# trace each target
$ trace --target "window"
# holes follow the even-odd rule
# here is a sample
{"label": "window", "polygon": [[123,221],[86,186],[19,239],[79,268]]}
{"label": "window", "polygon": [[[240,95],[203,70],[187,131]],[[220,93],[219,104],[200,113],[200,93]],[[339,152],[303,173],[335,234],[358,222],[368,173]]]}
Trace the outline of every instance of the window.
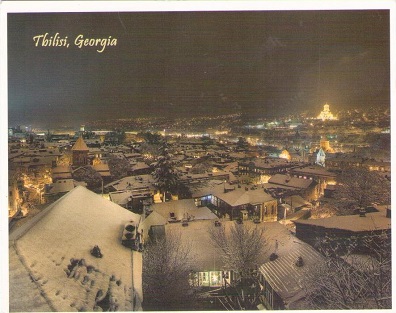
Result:
{"label": "window", "polygon": [[203,285],[208,285],[209,283],[209,276],[207,272],[200,272],[199,275],[200,284]]}
{"label": "window", "polygon": [[217,271],[213,272],[210,272],[210,277],[211,277],[210,281],[210,285],[213,286],[219,286],[217,285],[221,284],[221,272]]}

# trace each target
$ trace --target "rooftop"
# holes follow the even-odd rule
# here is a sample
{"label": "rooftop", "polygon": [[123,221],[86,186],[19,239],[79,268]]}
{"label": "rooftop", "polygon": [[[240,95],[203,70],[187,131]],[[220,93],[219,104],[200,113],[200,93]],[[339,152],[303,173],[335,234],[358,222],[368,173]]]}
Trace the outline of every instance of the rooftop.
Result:
{"label": "rooftop", "polygon": [[335,177],[337,175],[333,173],[320,166],[315,165],[313,166],[304,166],[293,168],[291,171],[291,173],[297,173],[314,175],[327,176]]}
{"label": "rooftop", "polygon": [[355,232],[365,231],[384,230],[391,228],[391,219],[386,217],[384,211],[380,212],[370,213],[366,213],[366,217],[360,217],[359,215],[337,216],[333,216],[328,218],[303,220],[293,221],[297,224],[307,225],[313,225],[326,228],[338,229],[350,231]]}
{"label": "rooftop", "polygon": [[280,174],[276,174],[270,178],[268,182],[268,183],[273,184],[285,186],[292,187],[300,189],[305,189],[309,187],[315,182],[311,181],[313,180],[294,177],[290,177],[289,175]]}
{"label": "rooftop", "polygon": [[76,142],[72,148],[73,151],[89,151],[89,149],[84,141],[82,137],[79,137]]}
{"label": "rooftop", "polygon": [[253,189],[255,190],[243,188],[236,188],[235,190],[229,191],[225,193],[220,191],[214,193],[212,194],[219,198],[233,207],[245,204],[255,204],[262,203],[270,201],[275,200],[272,196],[266,193],[263,188]]}
{"label": "rooftop", "polygon": [[[80,310],[93,311],[95,303],[95,298],[99,290],[105,293],[110,289],[112,294],[117,300],[119,310],[128,311],[135,309],[132,305],[132,298],[137,294],[142,299],[141,289],[140,254],[133,252],[121,245],[121,235],[124,225],[132,220],[136,222],[140,221],[140,216],[128,211],[92,192],[80,186],[75,188],[19,228],[12,231],[9,237],[10,257],[10,311],[36,311],[50,307],[52,311],[71,311]],[[73,274],[70,271],[72,259],[79,260],[84,259],[87,266],[79,266]],[[90,250],[97,244],[103,254],[103,258],[97,258],[91,255]],[[115,280],[110,279],[114,276]]]}
{"label": "rooftop", "polygon": [[[269,261],[265,263],[259,268],[260,272],[286,303],[286,305],[290,303],[293,297],[297,300],[301,297],[296,296],[298,295],[303,296],[304,290],[303,281],[308,270],[323,260],[323,257],[309,245],[294,239],[292,244],[288,247],[291,248],[285,253],[278,253],[278,258],[273,261]],[[304,265],[300,267],[296,266],[296,262],[299,257],[302,258]]]}
{"label": "rooftop", "polygon": [[154,182],[153,176],[148,174],[146,175],[129,176],[116,181],[110,183],[105,186],[105,188],[112,187],[117,190],[122,190],[139,188],[146,187],[151,187]]}
{"label": "rooftop", "polygon": [[181,220],[184,218],[190,217],[190,219],[194,220],[203,219],[201,220],[211,219],[215,219],[218,217],[213,213],[206,207],[197,207],[193,199],[184,199],[180,200],[158,203],[151,205],[151,209],[164,217],[168,219],[170,217],[170,213],[174,213],[175,219],[177,220]]}

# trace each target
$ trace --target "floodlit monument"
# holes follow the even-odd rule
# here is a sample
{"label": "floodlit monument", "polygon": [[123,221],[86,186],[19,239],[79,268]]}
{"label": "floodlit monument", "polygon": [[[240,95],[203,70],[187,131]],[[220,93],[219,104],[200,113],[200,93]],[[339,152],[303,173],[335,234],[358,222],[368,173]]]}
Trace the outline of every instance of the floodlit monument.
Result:
{"label": "floodlit monument", "polygon": [[337,118],[330,112],[329,105],[326,103],[324,106],[324,108],[318,116],[317,119],[320,119],[324,121],[327,120],[337,120]]}

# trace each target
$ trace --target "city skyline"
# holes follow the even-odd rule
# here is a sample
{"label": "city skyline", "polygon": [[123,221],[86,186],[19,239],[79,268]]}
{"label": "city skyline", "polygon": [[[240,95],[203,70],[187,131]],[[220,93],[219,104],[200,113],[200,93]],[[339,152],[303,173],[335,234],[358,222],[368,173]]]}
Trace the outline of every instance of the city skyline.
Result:
{"label": "city skyline", "polygon": [[[98,119],[145,117],[188,117],[216,114],[242,113],[257,117],[316,110],[327,102],[334,112],[349,108],[377,106],[384,108],[390,107],[390,73],[389,10],[334,10],[330,11],[259,11],[185,12],[27,13],[8,13],[8,104],[9,124],[36,124],[43,127],[53,127],[70,124],[76,125]],[[84,46],[82,39],[97,38],[96,47]]]}

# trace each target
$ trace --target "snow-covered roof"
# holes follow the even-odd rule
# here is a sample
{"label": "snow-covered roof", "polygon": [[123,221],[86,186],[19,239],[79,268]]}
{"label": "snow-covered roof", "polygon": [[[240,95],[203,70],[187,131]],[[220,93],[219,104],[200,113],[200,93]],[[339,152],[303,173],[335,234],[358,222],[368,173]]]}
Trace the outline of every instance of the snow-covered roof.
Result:
{"label": "snow-covered roof", "polygon": [[[10,311],[38,311],[42,305],[43,300],[55,311],[75,311],[80,310],[93,311],[95,303],[95,297],[100,289],[105,294],[109,289],[117,301],[119,310],[129,311],[137,308],[133,306],[133,300],[135,296],[142,301],[141,276],[141,254],[132,251],[121,244],[121,236],[124,225],[130,221],[139,222],[140,216],[122,208],[83,187],[78,186],[48,207],[25,224],[9,233],[10,250],[14,249],[17,255],[10,259],[10,300]],[[71,259],[79,260],[84,259],[86,266],[79,266],[75,272],[70,272]],[[97,244],[103,253],[103,258],[97,258],[91,255],[90,251]],[[35,283],[16,286],[20,281],[21,276],[30,276]],[[29,302],[14,300],[26,298],[26,296],[37,300]]]}
{"label": "snow-covered roof", "polygon": [[154,212],[155,211],[164,217],[164,218],[169,219],[170,213],[174,213],[175,220],[181,220],[188,217],[193,220],[208,219],[215,219],[218,217],[206,207],[197,207],[193,199],[185,199],[181,200],[157,203],[152,205],[151,208]]}
{"label": "snow-covered roof", "polygon": [[66,173],[70,173],[71,175],[71,171],[70,166],[57,166],[52,169],[52,173],[53,175],[57,174]]}
{"label": "snow-covered roof", "polygon": [[109,165],[105,163],[99,163],[101,164],[97,164],[93,165],[93,169],[99,173],[102,177],[110,177],[111,175],[109,167]]}
{"label": "snow-covered roof", "polygon": [[230,186],[223,181],[225,180],[213,179],[209,180],[191,183],[189,186],[190,190],[192,193],[192,197],[195,198],[201,197],[218,193],[223,192],[224,192],[224,186]]}
{"label": "snow-covered roof", "polygon": [[225,178],[229,179],[230,173],[230,172],[219,171],[217,172],[210,172],[195,174],[190,173],[184,174],[181,175],[180,180],[185,181],[185,180],[190,181],[198,180],[213,179],[218,179]]}
{"label": "snow-covered roof", "polygon": [[77,182],[72,179],[60,179],[58,180],[52,184],[51,183],[50,190],[46,193],[50,194],[65,193],[71,191],[77,184],[75,183]]}
{"label": "snow-covered roof", "polygon": [[148,169],[151,167],[146,164],[147,163],[142,162],[138,162],[135,164],[131,164],[133,165],[132,167],[132,171],[135,171],[144,169]]}
{"label": "snow-covered roof", "polygon": [[294,177],[290,177],[289,175],[280,174],[276,174],[270,178],[268,182],[272,184],[274,184],[291,187],[302,189],[305,189],[309,187],[315,182],[311,181],[313,180]]}
{"label": "snow-covered roof", "polygon": [[[195,271],[208,271],[227,269],[222,260],[220,251],[214,245],[210,237],[209,233],[215,229],[214,220],[200,220],[190,222],[185,227],[180,223],[171,223],[164,225],[166,234],[173,233],[178,234],[183,244],[190,245],[193,256],[193,260],[190,268]],[[263,237],[265,241],[263,250],[259,256],[258,266],[269,261],[269,257],[275,250],[276,245],[278,246],[277,253],[281,258],[287,255],[292,251],[297,251],[302,246],[309,246],[291,234],[289,230],[283,225],[277,222],[268,222],[255,224],[251,221],[246,221],[244,223],[251,227],[257,227],[263,229]],[[228,221],[221,221],[221,225],[225,227],[226,234],[236,222]]]}
{"label": "snow-covered roof", "polygon": [[148,238],[148,230],[149,232],[151,226],[154,226],[165,225],[167,222],[169,220],[157,212],[155,211],[154,211],[146,218],[139,224],[139,229],[138,227],[139,233],[142,229],[143,230],[143,234],[145,238]]}
{"label": "snow-covered roof", "polygon": [[17,251],[14,246],[10,245],[9,248],[9,274],[10,278],[9,291],[9,308],[10,312],[14,311],[23,312],[31,311],[40,312],[49,312],[54,310],[42,295],[40,287],[32,279]]}
{"label": "snow-covered roof", "polygon": [[321,166],[315,165],[311,165],[309,166],[304,166],[295,168],[290,171],[292,173],[319,176],[329,176],[334,177],[337,175],[334,173],[330,172]]}
{"label": "snow-covered roof", "polygon": [[274,157],[274,158],[269,157],[264,159],[262,158],[258,158],[256,159],[252,162],[243,162],[241,163],[245,165],[249,163],[253,163],[255,167],[265,169],[267,169],[280,166],[285,167],[290,167],[294,165],[296,163],[292,163],[287,160],[283,158]]}
{"label": "snow-covered roof", "polygon": [[[315,250],[309,245],[295,239],[288,244],[288,251],[277,251],[278,257],[275,261],[269,261],[260,266],[259,270],[266,280],[288,306],[290,302],[300,300],[304,295],[305,290],[302,282],[307,272],[311,268],[324,260],[324,258]],[[296,262],[299,257],[302,257],[303,263],[304,265],[300,267],[296,266]]]}
{"label": "snow-covered roof", "polygon": [[129,176],[116,181],[110,183],[105,186],[106,188],[111,187],[112,187],[117,190],[136,189],[136,188],[151,187],[154,182],[152,175],[139,175],[135,176]]}
{"label": "snow-covered roof", "polygon": [[304,206],[308,207],[312,207],[312,204],[301,197],[302,196],[297,195],[293,195],[293,196],[288,197],[284,199],[287,204],[292,205],[293,208],[296,208]]}
{"label": "snow-covered roof", "polygon": [[245,188],[236,188],[235,190],[229,191],[225,193],[220,191],[221,192],[217,191],[212,194],[227,203],[231,206],[234,207],[246,204],[253,204],[264,203],[269,201],[276,200],[268,194],[261,188],[252,190],[250,189],[246,190]]}
{"label": "snow-covered roof", "polygon": [[142,154],[138,153],[125,153],[125,155],[124,153],[125,157],[129,159],[130,158],[137,158],[142,156]]}
{"label": "snow-covered roof", "polygon": [[128,198],[131,197],[131,191],[117,191],[115,192],[110,192],[109,195],[111,201],[117,204],[122,205],[126,205],[128,202]]}
{"label": "snow-covered roof", "polygon": [[297,224],[312,225],[332,229],[340,229],[354,232],[367,231],[386,230],[391,228],[391,219],[386,217],[385,213],[382,211],[380,212],[370,213],[366,213],[366,217],[361,217],[358,215],[334,216],[327,218],[317,219],[301,220],[293,221]]}
{"label": "snow-covered roof", "polygon": [[273,184],[269,183],[265,183],[261,185],[265,190],[277,189],[288,190],[299,190],[299,188],[283,185]]}

